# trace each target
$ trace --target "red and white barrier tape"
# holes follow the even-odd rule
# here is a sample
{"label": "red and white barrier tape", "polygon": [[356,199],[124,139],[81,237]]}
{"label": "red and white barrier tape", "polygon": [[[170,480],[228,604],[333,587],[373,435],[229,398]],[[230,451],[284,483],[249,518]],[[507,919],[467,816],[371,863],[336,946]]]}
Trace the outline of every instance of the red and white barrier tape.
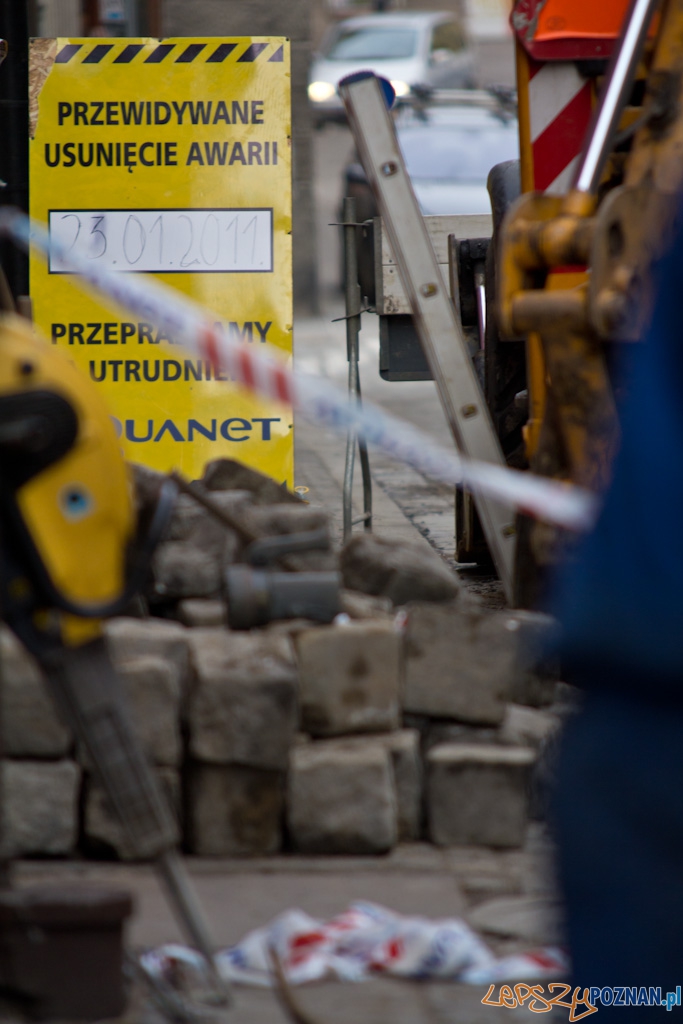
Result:
{"label": "red and white barrier tape", "polygon": [[213,368],[227,374],[230,380],[266,398],[287,403],[311,419],[346,433],[351,426],[369,442],[428,476],[453,484],[462,484],[470,490],[567,529],[588,530],[596,518],[598,503],[596,496],[579,488],[496,465],[464,459],[455,450],[442,447],[414,427],[370,404],[358,405],[349,401],[348,395],[322,378],[293,371],[272,347],[260,346],[256,349],[227,337],[214,327],[217,317],[155,280],[132,273],[113,273],[96,267],[92,261],[71,253],[51,240],[47,230],[16,209],[0,209],[0,235],[7,235],[24,248],[34,247],[45,256],[56,257],[102,296],[153,323],[189,351],[210,362]]}

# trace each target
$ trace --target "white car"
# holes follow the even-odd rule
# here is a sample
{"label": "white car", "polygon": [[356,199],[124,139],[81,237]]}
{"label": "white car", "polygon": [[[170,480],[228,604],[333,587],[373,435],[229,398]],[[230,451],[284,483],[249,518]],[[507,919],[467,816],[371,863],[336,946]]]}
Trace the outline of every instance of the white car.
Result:
{"label": "white car", "polygon": [[338,82],[347,75],[367,69],[390,80],[398,97],[406,96],[412,87],[418,85],[440,88],[459,88],[473,86],[475,74],[474,58],[461,22],[447,12],[406,12],[402,13],[386,13],[350,18],[339,23],[328,32],[311,66],[308,94],[315,121],[319,126],[327,120],[344,120],[343,106],[337,91]]}

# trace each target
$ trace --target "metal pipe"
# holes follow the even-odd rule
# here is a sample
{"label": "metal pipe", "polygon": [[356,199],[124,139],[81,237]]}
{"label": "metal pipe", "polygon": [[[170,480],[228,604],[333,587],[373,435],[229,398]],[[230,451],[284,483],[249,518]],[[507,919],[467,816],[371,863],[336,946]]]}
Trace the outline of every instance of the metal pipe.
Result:
{"label": "metal pipe", "polygon": [[625,18],[622,33],[611,61],[608,76],[587,135],[587,143],[574,176],[573,188],[577,191],[592,194],[597,190],[625,102],[632,84],[637,66],[652,18],[662,0],[631,0],[630,8]]}
{"label": "metal pipe", "polygon": [[[358,362],[361,300],[358,274],[356,244],[356,202],[352,197],[346,197],[343,203],[345,286],[345,297],[347,356],[349,364],[348,380],[349,402],[358,402]],[[345,544],[351,538],[353,522],[352,503],[353,478],[357,435],[356,428],[352,425],[348,429],[343,492],[343,539]]]}
{"label": "metal pipe", "polygon": [[479,263],[474,266],[474,283],[477,305],[478,322],[480,337],[480,349],[485,349],[486,317],[486,299],[485,276],[485,264]]}

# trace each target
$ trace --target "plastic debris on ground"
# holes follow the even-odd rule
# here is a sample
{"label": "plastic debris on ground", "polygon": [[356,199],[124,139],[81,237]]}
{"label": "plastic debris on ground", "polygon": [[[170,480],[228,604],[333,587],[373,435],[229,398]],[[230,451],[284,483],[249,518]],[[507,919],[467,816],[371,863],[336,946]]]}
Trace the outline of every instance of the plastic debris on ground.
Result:
{"label": "plastic debris on ground", "polygon": [[[289,984],[296,985],[328,979],[359,982],[378,976],[418,980],[448,980],[474,984],[563,978],[570,970],[567,954],[559,948],[547,948],[497,959],[478,935],[461,919],[430,920],[422,917],[403,916],[370,902],[354,902],[340,915],[328,921],[320,922],[297,908],[286,911],[267,924],[248,933],[238,944],[217,952],[216,963],[222,977],[236,983],[267,987],[272,983],[272,960],[270,950],[275,950]],[[140,965],[150,980],[174,988],[201,988],[206,979],[206,965],[200,954],[189,948],[172,943],[141,954]]]}

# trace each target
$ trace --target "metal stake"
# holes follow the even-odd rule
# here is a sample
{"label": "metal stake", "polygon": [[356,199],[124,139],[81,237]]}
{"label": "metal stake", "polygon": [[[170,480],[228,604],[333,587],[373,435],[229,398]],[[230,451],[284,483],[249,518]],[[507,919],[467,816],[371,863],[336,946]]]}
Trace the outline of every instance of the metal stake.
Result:
{"label": "metal stake", "polygon": [[[356,241],[356,200],[346,196],[343,205],[345,275],[345,296],[347,347],[347,358],[349,363],[348,386],[350,402],[361,403],[359,364],[359,337],[361,322],[361,297],[358,276]],[[357,435],[355,427],[350,426],[347,436],[346,455],[343,494],[343,538],[345,543],[351,538],[353,525],[362,521],[366,532],[372,531],[372,487],[367,446],[363,437]],[[363,514],[354,520],[352,506],[353,479],[356,441],[359,449],[363,484]]]}
{"label": "metal stake", "polygon": [[216,1005],[229,1005],[232,999],[231,987],[229,981],[221,975],[214,956],[215,946],[202,909],[179,853],[176,849],[168,849],[159,856],[156,862],[157,869],[171,897],[173,906],[182,925],[186,928],[195,944],[206,960],[214,988],[212,1003]]}

